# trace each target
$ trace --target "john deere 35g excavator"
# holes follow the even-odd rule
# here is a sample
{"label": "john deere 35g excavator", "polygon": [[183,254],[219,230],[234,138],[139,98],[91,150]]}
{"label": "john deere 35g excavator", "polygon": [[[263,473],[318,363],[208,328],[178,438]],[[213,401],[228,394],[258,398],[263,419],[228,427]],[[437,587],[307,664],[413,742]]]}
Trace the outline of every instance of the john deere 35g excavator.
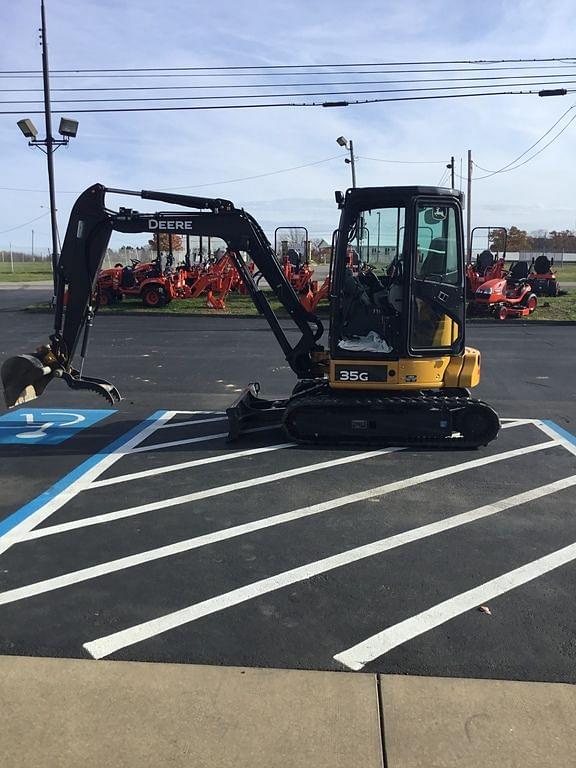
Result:
{"label": "john deere 35g excavator", "polygon": [[[8,408],[39,396],[52,379],[61,378],[73,389],[96,391],[113,404],[121,399],[116,387],[106,381],[82,375],[88,340],[96,309],[95,285],[112,231],[131,233],[161,231],[219,237],[227,243],[237,268],[259,312],[265,317],[298,380],[290,397],[272,402],[258,396],[259,385],[251,384],[227,411],[231,438],[260,425],[281,423],[291,439],[306,443],[350,443],[377,442],[382,444],[478,447],[495,439],[500,426],[497,414],[488,405],[470,396],[469,388],[480,382],[480,352],[465,346],[465,282],[461,195],[455,190],[430,187],[356,188],[335,195],[341,214],[335,242],[330,278],[330,328],[326,346],[322,346],[323,326],[319,318],[304,309],[284,273],[265,234],[253,217],[229,201],[148,191],[108,189],[96,183],[79,197],[72,210],[58,266],[54,332],[48,343],[33,353],[7,359],[1,370]],[[262,290],[257,286],[240,253],[248,254],[301,333],[295,344],[289,340]],[[107,192],[129,195],[195,210],[142,213],[125,207],[113,212],[104,205]],[[350,247],[358,251],[364,264],[357,275],[348,266]],[[81,362],[78,370],[72,364],[79,347]]]}

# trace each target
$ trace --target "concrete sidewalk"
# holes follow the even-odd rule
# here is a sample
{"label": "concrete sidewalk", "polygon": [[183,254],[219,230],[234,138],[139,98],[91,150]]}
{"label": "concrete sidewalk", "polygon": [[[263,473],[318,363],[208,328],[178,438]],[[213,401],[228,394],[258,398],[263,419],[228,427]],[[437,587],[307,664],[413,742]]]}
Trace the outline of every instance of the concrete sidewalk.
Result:
{"label": "concrete sidewalk", "polygon": [[507,766],[568,768],[576,763],[576,686],[554,684],[262,669],[16,657],[0,657],[0,751],[2,768],[102,768],[138,768],[163,766],[205,768],[383,768],[503,768]]}

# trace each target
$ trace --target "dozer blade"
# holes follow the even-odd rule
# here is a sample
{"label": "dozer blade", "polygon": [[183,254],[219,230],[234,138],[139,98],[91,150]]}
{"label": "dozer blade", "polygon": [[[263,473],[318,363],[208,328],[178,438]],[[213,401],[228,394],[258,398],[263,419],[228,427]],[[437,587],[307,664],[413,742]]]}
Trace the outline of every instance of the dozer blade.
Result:
{"label": "dozer blade", "polygon": [[226,411],[229,427],[228,441],[232,442],[247,433],[275,427],[280,427],[286,406],[287,400],[270,401],[257,397],[261,386],[257,383],[253,383],[244,389],[242,393]]}
{"label": "dozer blade", "polygon": [[54,375],[51,367],[47,366],[37,357],[33,355],[20,355],[7,359],[2,366],[1,374],[5,400],[8,408],[28,402],[40,396]]}

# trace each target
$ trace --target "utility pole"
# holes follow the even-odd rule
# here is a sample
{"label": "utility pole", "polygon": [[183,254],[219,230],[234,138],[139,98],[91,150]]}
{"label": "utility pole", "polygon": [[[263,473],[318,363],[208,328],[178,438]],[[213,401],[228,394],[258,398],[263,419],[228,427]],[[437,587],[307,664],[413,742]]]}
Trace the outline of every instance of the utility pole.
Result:
{"label": "utility pole", "polygon": [[55,188],[53,155],[54,149],[54,139],[52,133],[52,124],[49,77],[48,48],[44,0],[41,0],[41,36],[43,79],[46,143],[46,149],[48,172],[52,240],[52,260],[54,293],[55,297],[57,279],[56,274],[58,259],[58,245]]}
{"label": "utility pole", "polygon": [[472,260],[471,246],[471,205],[472,183],[472,170],[473,166],[472,161],[472,155],[471,150],[468,150],[468,164],[467,187],[467,237],[466,250],[468,263]]}
{"label": "utility pole", "polygon": [[355,158],[353,144],[353,140],[348,140],[345,136],[341,136],[336,139],[336,141],[339,145],[348,149],[350,156],[349,158],[345,158],[345,163],[349,164],[351,165],[352,179],[352,187],[355,188],[356,186],[356,179]]}
{"label": "utility pole", "polygon": [[52,244],[52,259],[54,290],[54,296],[56,293],[57,279],[56,271],[58,260],[58,244],[53,153],[60,146],[67,145],[70,138],[77,136],[78,122],[69,118],[61,118],[58,131],[63,138],[55,139],[52,133],[52,121],[50,95],[48,55],[48,49],[44,0],[41,0],[41,20],[40,37],[42,52],[43,85],[46,138],[42,140],[37,139],[38,132],[31,119],[24,119],[17,121],[18,126],[24,135],[29,141],[29,146],[35,146],[45,152],[47,159],[50,205]]}
{"label": "utility pole", "polygon": [[349,145],[350,155],[350,159],[352,178],[352,187],[356,189],[356,178],[355,159],[353,146],[353,142],[354,141],[350,140]]}
{"label": "utility pole", "polygon": [[12,248],[12,244],[10,241],[9,246],[10,254],[11,270],[12,275],[14,272],[13,253]]}
{"label": "utility pole", "polygon": [[32,261],[34,261],[34,230],[32,229],[31,247],[31,251]]}

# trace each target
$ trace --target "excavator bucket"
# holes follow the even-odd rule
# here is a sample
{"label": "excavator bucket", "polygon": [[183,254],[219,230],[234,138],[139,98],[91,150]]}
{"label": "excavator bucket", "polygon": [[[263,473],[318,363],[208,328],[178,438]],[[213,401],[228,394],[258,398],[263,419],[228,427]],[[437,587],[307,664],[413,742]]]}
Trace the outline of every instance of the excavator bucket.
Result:
{"label": "excavator bucket", "polygon": [[103,397],[109,404],[114,405],[120,401],[121,397],[115,386],[102,379],[80,375],[78,371],[72,368],[68,371],[58,366],[54,367],[45,363],[56,359],[44,348],[35,355],[22,355],[10,358],[2,365],[1,374],[6,404],[8,408],[23,404],[32,400],[41,395],[48,384],[54,378],[61,378],[71,389],[90,391]]}
{"label": "excavator bucket", "polygon": [[2,366],[1,374],[6,404],[8,408],[28,402],[41,395],[47,385],[53,377],[53,370],[44,364],[36,355],[20,355],[7,359]]}

